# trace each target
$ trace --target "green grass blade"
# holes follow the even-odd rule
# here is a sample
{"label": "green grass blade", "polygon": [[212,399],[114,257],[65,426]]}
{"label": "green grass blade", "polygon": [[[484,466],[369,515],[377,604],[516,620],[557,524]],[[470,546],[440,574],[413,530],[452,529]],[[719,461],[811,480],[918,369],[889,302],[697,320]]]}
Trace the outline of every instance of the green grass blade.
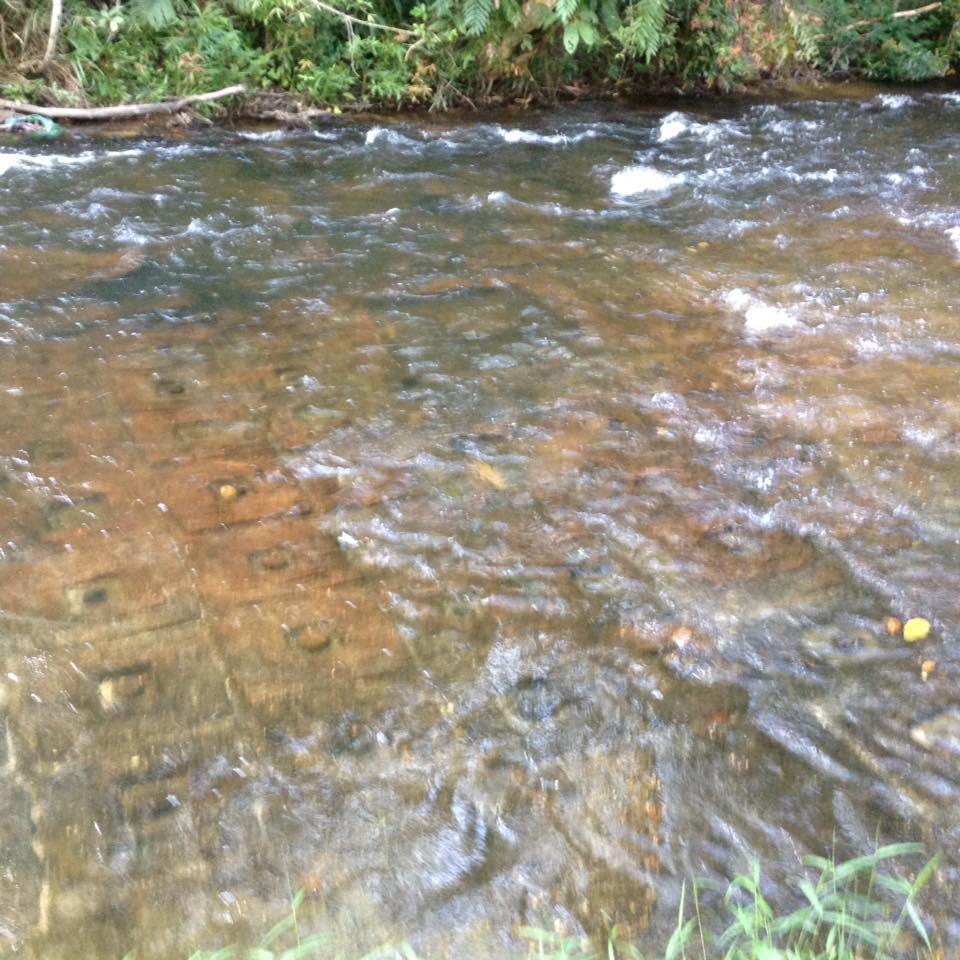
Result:
{"label": "green grass blade", "polygon": [[266,948],[270,946],[295,925],[295,918],[294,914],[289,914],[281,920],[263,936],[260,942],[261,947]]}
{"label": "green grass blade", "polygon": [[912,901],[908,899],[904,904],[904,908],[914,928],[923,941],[929,951],[931,947],[927,931]]}
{"label": "green grass blade", "polygon": [[606,952],[607,960],[617,960],[619,935],[620,931],[618,925],[614,925],[609,931],[607,939],[607,948]]}
{"label": "green grass blade", "polygon": [[918,843],[900,843],[898,844],[890,844],[879,848],[871,854],[854,858],[837,865],[833,869],[833,875],[837,882],[843,883],[857,874],[875,868],[879,862],[886,860],[925,852],[923,846]]}
{"label": "green grass blade", "polygon": [[815,888],[808,878],[804,878],[800,883],[800,889],[809,902],[818,917],[822,917],[823,911],[823,906]]}
{"label": "green grass blade", "polygon": [[685,955],[685,947],[687,942],[694,930],[696,922],[695,918],[691,918],[681,925],[676,928],[671,936],[664,953],[664,960],[674,960]]}
{"label": "green grass blade", "polygon": [[911,896],[915,896],[927,883],[933,875],[939,865],[942,858],[942,852],[938,851],[921,870],[913,884]]}
{"label": "green grass blade", "polygon": [[314,934],[306,938],[295,946],[288,949],[281,955],[280,960],[302,960],[307,957],[314,956],[320,956],[321,948],[329,943],[330,937],[325,934]]}

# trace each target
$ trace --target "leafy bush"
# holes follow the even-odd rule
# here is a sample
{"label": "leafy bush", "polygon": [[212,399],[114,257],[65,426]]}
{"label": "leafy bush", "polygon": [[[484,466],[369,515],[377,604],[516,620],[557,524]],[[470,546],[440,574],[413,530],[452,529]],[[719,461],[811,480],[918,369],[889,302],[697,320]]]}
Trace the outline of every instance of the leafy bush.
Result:
{"label": "leafy bush", "polygon": [[427,103],[442,107],[458,100],[522,97],[549,98],[571,85],[596,89],[650,85],[671,89],[712,88],[724,90],[760,77],[802,69],[896,81],[915,81],[950,74],[960,59],[960,0],[903,11],[891,0],[419,0],[66,0],[60,73],[52,75],[50,65],[36,72],[49,14],[48,1],[0,0],[0,82],[9,93],[38,78],[47,97],[71,91],[98,103],[196,92],[241,81],[254,88],[289,90],[317,103]]}

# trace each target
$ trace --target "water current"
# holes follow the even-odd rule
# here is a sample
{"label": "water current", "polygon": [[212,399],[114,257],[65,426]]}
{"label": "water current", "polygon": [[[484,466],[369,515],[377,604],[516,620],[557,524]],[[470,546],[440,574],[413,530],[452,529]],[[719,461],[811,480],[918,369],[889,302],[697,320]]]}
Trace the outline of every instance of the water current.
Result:
{"label": "water current", "polygon": [[[960,94],[886,94],[863,100],[577,108],[487,120],[345,123],[312,131],[236,131],[167,139],[79,135],[47,145],[0,144],[0,763],[0,949],[46,958],[183,957],[196,947],[253,939],[281,915],[295,890],[307,890],[311,922],[356,950],[406,938],[428,957],[516,956],[520,923],[596,937],[617,920],[644,946],[662,944],[688,876],[726,877],[762,857],[774,898],[807,853],[865,853],[879,840],[917,840],[946,854],[931,894],[938,938],[960,950],[960,283]],[[913,646],[886,632],[886,618],[930,620],[931,638]]]}

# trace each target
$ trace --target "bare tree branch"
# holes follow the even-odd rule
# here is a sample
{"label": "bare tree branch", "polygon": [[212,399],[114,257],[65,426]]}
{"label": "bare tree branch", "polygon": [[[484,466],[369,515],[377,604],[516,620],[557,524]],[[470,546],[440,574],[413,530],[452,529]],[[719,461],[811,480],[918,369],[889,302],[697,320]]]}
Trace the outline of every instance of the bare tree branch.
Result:
{"label": "bare tree branch", "polygon": [[244,93],[246,89],[244,85],[235,85],[220,90],[164,102],[122,105],[113,107],[81,108],[49,107],[4,100],[0,100],[0,108],[5,108],[19,113],[36,114],[54,119],[93,120],[102,120],[142,116],[158,113],[173,113],[193,103],[212,101]]}
{"label": "bare tree branch", "polygon": [[[891,14],[891,19],[906,19],[921,15],[941,8],[943,4],[942,0],[936,0],[936,2],[932,2],[917,8],[895,12]],[[873,17],[875,18],[862,19],[851,23],[843,27],[841,32],[845,32],[860,27],[882,22],[887,17]]]}
{"label": "bare tree branch", "polygon": [[338,17],[348,24],[355,24],[396,34],[403,38],[409,36],[410,31],[358,18],[334,7],[320,0],[307,0],[312,7]]}
{"label": "bare tree branch", "polygon": [[40,65],[42,69],[55,58],[62,18],[62,0],[52,0],[52,4],[50,24],[48,40],[45,53]]}

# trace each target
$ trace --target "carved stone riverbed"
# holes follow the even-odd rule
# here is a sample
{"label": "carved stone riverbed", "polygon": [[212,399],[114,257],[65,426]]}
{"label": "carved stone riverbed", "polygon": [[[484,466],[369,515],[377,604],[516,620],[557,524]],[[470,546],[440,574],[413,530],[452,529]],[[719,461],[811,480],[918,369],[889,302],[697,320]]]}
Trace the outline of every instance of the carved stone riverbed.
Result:
{"label": "carved stone riverbed", "polygon": [[[806,853],[869,851],[878,840],[913,839],[945,852],[928,907],[940,942],[960,950],[960,280],[960,95],[918,92],[857,100],[577,109],[475,122],[348,124],[316,131],[215,133],[177,141],[78,135],[50,144],[0,143],[0,880],[0,951],[45,958],[180,958],[199,946],[255,941],[305,889],[304,921],[356,952],[407,938],[426,957],[522,955],[519,927],[527,923],[599,938],[614,920],[652,952],[673,922],[684,877],[727,877],[761,856],[775,899]],[[931,637],[911,646],[885,628],[886,618],[927,617]]]}

